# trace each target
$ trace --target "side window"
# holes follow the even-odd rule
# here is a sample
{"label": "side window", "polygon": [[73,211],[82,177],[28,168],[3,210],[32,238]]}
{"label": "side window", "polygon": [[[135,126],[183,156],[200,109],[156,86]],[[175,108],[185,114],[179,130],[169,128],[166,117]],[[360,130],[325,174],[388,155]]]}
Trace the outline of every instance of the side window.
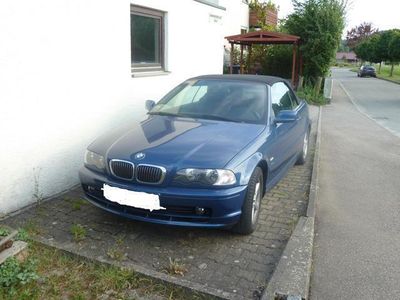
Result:
{"label": "side window", "polygon": [[294,109],[295,105],[294,107],[291,96],[291,92],[287,86],[282,82],[279,82],[274,84],[271,88],[271,96],[272,108],[274,112],[275,116],[276,115],[282,110],[290,110]]}

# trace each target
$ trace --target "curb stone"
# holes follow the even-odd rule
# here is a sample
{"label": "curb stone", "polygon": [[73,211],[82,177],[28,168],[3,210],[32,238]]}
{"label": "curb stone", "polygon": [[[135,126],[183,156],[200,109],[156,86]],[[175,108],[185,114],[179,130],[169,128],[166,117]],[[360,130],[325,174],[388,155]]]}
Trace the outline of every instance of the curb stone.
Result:
{"label": "curb stone", "polygon": [[315,211],[316,201],[318,198],[318,176],[320,157],[321,132],[322,109],[322,107],[319,107],[319,112],[317,128],[317,132],[315,148],[314,156],[313,161],[313,167],[310,186],[308,206],[307,208],[306,217],[310,217],[315,218]]}
{"label": "curb stone", "polygon": [[267,287],[264,295],[262,299],[274,299],[278,296],[278,299],[286,299],[290,296],[300,299],[307,299],[311,268],[311,261],[313,245],[314,231],[314,217],[300,217],[297,225],[291,236],[275,271]]}
{"label": "curb stone", "polygon": [[131,270],[145,277],[151,278],[164,283],[181,287],[189,291],[194,291],[205,296],[209,297],[209,299],[219,299],[245,300],[242,296],[221,290],[201,284],[196,283],[185,279],[172,276],[168,274],[148,269],[133,263],[121,263],[104,258],[100,258],[94,259],[81,253],[73,251],[73,250],[60,247],[58,245],[51,243],[45,239],[37,238],[32,238],[35,242],[39,243],[44,247],[56,249],[62,252],[91,262],[104,264],[117,267]]}
{"label": "curb stone", "polygon": [[400,82],[386,78],[381,77],[377,76],[377,79],[383,80],[389,82],[399,85],[400,85]]}
{"label": "curb stone", "polygon": [[26,242],[17,240],[18,241],[15,241],[11,247],[4,250],[0,253],[0,265],[8,259],[8,258],[13,257],[18,257],[19,254],[24,252],[27,248],[28,244]]}
{"label": "curb stone", "polygon": [[315,207],[318,196],[318,183],[319,155],[321,139],[321,125],[322,109],[320,106],[319,112],[315,150],[309,196],[308,208],[305,216],[300,218],[290,238],[274,272],[263,293],[261,300],[290,299],[300,299],[304,300],[308,299],[309,294],[311,270],[313,248],[314,236]]}

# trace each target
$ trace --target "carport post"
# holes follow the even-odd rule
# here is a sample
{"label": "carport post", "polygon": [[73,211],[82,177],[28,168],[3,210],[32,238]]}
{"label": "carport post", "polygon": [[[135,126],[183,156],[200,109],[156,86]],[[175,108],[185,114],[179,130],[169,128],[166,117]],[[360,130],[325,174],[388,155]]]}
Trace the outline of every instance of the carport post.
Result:
{"label": "carport post", "polygon": [[300,51],[299,52],[299,75],[302,76],[303,74],[303,57]]}
{"label": "carport post", "polygon": [[247,60],[248,64],[247,62],[248,66],[248,74],[252,74],[250,73],[252,72],[250,67],[251,63],[252,47],[251,43],[249,46],[248,44],[248,55]]}
{"label": "carport post", "polygon": [[229,43],[231,44],[230,59],[230,74],[233,74],[233,59],[234,45],[233,43]]}
{"label": "carport post", "polygon": [[294,88],[295,84],[295,80],[296,66],[296,58],[297,48],[297,44],[295,43],[293,43],[293,56],[292,61],[293,59],[292,64],[292,85]]}
{"label": "carport post", "polygon": [[241,44],[240,47],[240,74],[241,74],[245,73],[243,71],[243,66],[244,68],[243,63],[243,44]]}

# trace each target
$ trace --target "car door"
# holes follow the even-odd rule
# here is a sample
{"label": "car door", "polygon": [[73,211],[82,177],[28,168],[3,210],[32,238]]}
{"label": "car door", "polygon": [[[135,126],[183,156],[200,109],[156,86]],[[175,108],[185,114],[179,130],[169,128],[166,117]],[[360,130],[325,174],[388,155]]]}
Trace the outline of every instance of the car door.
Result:
{"label": "car door", "polygon": [[274,176],[278,174],[286,167],[298,150],[297,146],[298,140],[298,121],[283,123],[278,123],[274,122],[274,118],[283,110],[295,110],[298,106],[292,96],[290,88],[283,82],[278,82],[271,86],[271,106],[272,110],[271,112],[272,118],[271,128],[274,141],[273,142],[271,148],[271,157],[269,157],[272,174]]}
{"label": "car door", "polygon": [[289,92],[292,100],[293,105],[293,109],[296,113],[297,117],[297,119],[295,122],[295,137],[296,141],[294,149],[295,154],[301,150],[303,146],[304,135],[307,131],[309,122],[308,117],[308,109],[306,104],[304,100],[301,100],[297,98],[297,97],[291,88],[289,88]]}

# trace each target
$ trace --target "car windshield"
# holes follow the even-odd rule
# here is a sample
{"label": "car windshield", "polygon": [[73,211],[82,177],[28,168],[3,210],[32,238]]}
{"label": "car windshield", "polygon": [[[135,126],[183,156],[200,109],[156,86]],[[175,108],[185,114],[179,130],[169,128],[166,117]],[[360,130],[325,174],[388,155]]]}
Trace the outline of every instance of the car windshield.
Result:
{"label": "car windshield", "polygon": [[205,80],[189,80],[176,87],[157,103],[149,113],[153,115],[165,115],[226,121],[252,123],[261,124],[265,123],[267,112],[267,90],[266,85],[259,83],[249,82],[234,80],[226,80],[209,79]]}

